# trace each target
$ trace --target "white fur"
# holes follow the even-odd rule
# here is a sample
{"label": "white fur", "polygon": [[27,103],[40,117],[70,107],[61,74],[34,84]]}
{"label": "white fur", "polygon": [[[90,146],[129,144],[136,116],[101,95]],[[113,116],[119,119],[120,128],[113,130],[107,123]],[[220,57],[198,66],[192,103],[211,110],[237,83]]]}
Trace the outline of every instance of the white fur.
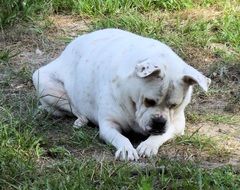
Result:
{"label": "white fur", "polygon": [[[191,99],[192,87],[184,84],[182,80],[183,76],[188,76],[195,80],[206,91],[208,87],[208,79],[199,72],[188,65],[180,58],[166,45],[156,40],[146,38],[124,31],[116,29],[107,29],[80,36],[70,43],[59,57],[49,64],[38,69],[33,75],[33,81],[41,101],[42,107],[56,115],[60,116],[70,112],[78,118],[74,124],[76,128],[87,124],[87,119],[98,125],[100,130],[100,136],[107,142],[115,146],[117,150],[115,155],[116,159],[127,160],[138,160],[139,156],[148,157],[156,155],[160,146],[165,142],[176,135],[180,135],[184,133],[185,122],[184,109]],[[122,129],[125,131],[132,130],[139,133],[146,134],[149,128],[148,124],[152,115],[158,115],[167,118],[166,131],[163,135],[152,135],[135,149],[129,140],[121,134]],[[143,101],[144,97],[157,99],[157,106],[149,108],[145,107]],[[177,108],[171,109],[167,106],[166,101],[180,102]],[[171,95],[167,101],[166,99],[166,94]],[[169,90],[171,85],[173,90]]]}

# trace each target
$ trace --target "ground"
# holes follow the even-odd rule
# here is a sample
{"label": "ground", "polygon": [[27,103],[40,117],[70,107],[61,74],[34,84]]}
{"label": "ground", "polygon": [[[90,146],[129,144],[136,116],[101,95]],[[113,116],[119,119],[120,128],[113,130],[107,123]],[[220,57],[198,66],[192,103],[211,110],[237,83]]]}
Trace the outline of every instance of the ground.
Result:
{"label": "ground", "polygon": [[[0,38],[0,110],[1,128],[0,135],[2,147],[0,152],[1,164],[0,185],[4,189],[27,189],[31,188],[62,189],[90,189],[94,188],[107,189],[114,186],[118,189],[153,189],[176,189],[180,188],[199,189],[213,187],[213,188],[236,189],[240,188],[240,93],[240,37],[239,29],[240,25],[238,11],[240,6],[237,2],[234,6],[224,6],[216,5],[188,8],[175,11],[140,11],[119,13],[96,17],[61,14],[50,14],[43,20],[37,20],[30,22],[21,22],[2,30]],[[78,129],[71,128],[75,118],[55,118],[42,111],[37,109],[38,102],[31,79],[32,72],[41,66],[48,63],[59,55],[64,48],[74,37],[87,32],[106,27],[116,27],[161,40],[172,47],[186,62],[195,67],[213,80],[208,92],[204,93],[197,87],[195,88],[192,101],[186,111],[187,121],[185,135],[174,139],[164,144],[160,149],[157,157],[150,159],[141,159],[137,162],[124,163],[114,160],[114,149],[99,140],[97,127],[88,126]]]}

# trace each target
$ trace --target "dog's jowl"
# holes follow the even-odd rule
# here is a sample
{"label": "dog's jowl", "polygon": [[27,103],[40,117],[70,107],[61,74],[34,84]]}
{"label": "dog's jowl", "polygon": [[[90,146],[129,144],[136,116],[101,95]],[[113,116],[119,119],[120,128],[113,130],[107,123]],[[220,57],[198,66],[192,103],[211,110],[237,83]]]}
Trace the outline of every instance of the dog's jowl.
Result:
{"label": "dog's jowl", "polygon": [[[35,71],[33,75],[33,81],[40,99],[41,104],[41,108],[45,109],[55,115],[60,116],[67,114],[74,114],[77,118],[74,124],[75,127],[82,127],[89,121],[99,125],[100,137],[108,143],[112,144],[117,150],[115,154],[116,159],[127,160],[138,160],[140,156],[145,157],[149,157],[157,154],[159,147],[165,142],[176,135],[180,135],[184,134],[185,122],[184,109],[190,101],[192,92],[192,86],[197,83],[204,91],[208,90],[210,80],[195,69],[187,64],[166,45],[156,40],[139,36],[129,32],[116,29],[105,29],[80,36],[71,42],[57,59]],[[129,140],[121,132],[133,131],[145,135],[150,135],[147,139],[139,144],[135,149]]]}

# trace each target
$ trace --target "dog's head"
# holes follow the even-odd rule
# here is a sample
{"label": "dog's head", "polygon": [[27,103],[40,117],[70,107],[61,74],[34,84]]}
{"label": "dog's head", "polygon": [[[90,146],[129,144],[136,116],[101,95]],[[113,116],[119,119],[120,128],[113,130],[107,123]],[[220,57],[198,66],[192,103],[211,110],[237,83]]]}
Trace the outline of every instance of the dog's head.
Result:
{"label": "dog's head", "polygon": [[172,124],[177,114],[183,111],[187,104],[190,102],[192,90],[192,85],[198,84],[206,92],[211,81],[211,80],[192,67],[186,64],[182,60],[178,59],[176,60],[181,62],[181,64],[167,64],[167,62],[157,63],[156,60],[146,59],[138,63],[135,68],[135,77],[137,81],[138,95],[135,96],[139,98],[136,98],[134,104],[136,109],[135,110],[136,120],[138,124],[146,133],[151,134],[160,134],[164,133],[167,127]]}

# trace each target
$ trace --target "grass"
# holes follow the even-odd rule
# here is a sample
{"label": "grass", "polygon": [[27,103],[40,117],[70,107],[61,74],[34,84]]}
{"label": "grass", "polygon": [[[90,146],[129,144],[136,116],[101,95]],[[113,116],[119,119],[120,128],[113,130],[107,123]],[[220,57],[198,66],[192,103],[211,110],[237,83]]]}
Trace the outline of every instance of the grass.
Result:
{"label": "grass", "polygon": [[99,0],[93,1],[89,0],[75,1],[74,0],[70,1],[65,1],[63,2],[58,0],[54,0],[53,3],[53,8],[57,10],[58,11],[72,11],[76,13],[84,14],[89,16],[93,16],[95,17],[101,15],[112,15],[116,13],[123,12],[127,12],[130,10],[134,10],[142,12],[152,10],[178,10],[186,8],[191,7],[193,6],[193,2],[190,0],[183,0],[179,1],[175,0],[171,0],[170,2],[166,0],[159,1],[147,0],[132,0],[134,1],[123,0],[119,1],[115,0],[111,0],[103,1]]}
{"label": "grass", "polygon": [[210,113],[188,113],[187,116],[188,121],[195,123],[207,121],[214,122],[212,123],[218,124],[220,123],[232,125],[238,125],[240,123],[240,119],[239,116],[230,114],[217,114],[213,113],[209,114]]}
{"label": "grass", "polygon": [[[38,101],[35,96],[33,87],[29,84],[33,67],[30,63],[16,64],[16,59],[20,59],[17,52],[21,53],[21,49],[7,48],[0,43],[0,141],[1,146],[0,153],[0,189],[111,189],[137,189],[141,190],[156,189],[240,189],[240,179],[239,170],[231,166],[227,166],[211,169],[202,167],[202,163],[179,160],[179,161],[161,157],[132,163],[114,161],[113,156],[115,150],[99,140],[97,128],[86,127],[81,129],[72,129],[73,118],[53,118],[48,114],[37,109]],[[97,1],[84,0],[78,1],[74,0],[30,1],[26,0],[20,1],[16,0],[10,1],[2,0],[0,10],[0,26],[3,32],[18,28],[13,26],[18,23],[27,29],[29,21],[31,26],[25,33],[26,39],[30,39],[34,35],[41,39],[54,24],[45,18],[51,13],[79,15],[81,19],[90,19],[90,31],[102,28],[111,27],[123,29],[160,40],[168,44],[185,59],[190,63],[199,67],[213,79],[213,87],[207,95],[198,92],[196,97],[205,99],[222,93],[226,98],[230,91],[234,93],[231,98],[224,100],[237,105],[239,98],[237,82],[238,72],[240,26],[239,1],[211,0],[198,1],[188,0],[145,0]],[[211,157],[223,155],[224,151],[213,138],[198,134],[196,130],[196,133],[188,134],[176,139],[171,145],[175,147],[182,146],[186,147],[187,151],[192,148],[198,151],[203,151]],[[187,118],[190,123],[207,122],[219,123],[227,125],[238,125],[240,121],[237,115],[240,112],[219,114],[215,114],[207,112],[197,114],[193,111],[188,113]],[[212,66],[206,71],[201,65],[205,56],[210,54],[213,61]],[[68,42],[73,38],[70,36],[61,36],[63,42]],[[101,157],[101,153],[106,153],[109,157]],[[35,46],[40,41],[34,41]],[[57,33],[55,40],[59,40]],[[11,45],[16,42],[10,40]],[[216,72],[216,79],[212,74]],[[47,40],[43,43],[52,43]],[[16,88],[21,84],[22,88]],[[202,10],[206,11],[201,14]]]}
{"label": "grass", "polygon": [[0,64],[7,64],[10,60],[12,58],[18,55],[18,53],[12,53],[11,50],[7,49],[8,50],[0,50]]}
{"label": "grass", "polygon": [[[233,50],[239,53],[240,49],[239,42],[240,41],[239,36],[240,14],[235,10],[229,9],[224,11],[222,15],[213,20],[206,20],[202,19],[194,20],[184,20],[180,14],[174,13],[171,15],[174,19],[170,19],[169,15],[165,16],[165,17],[158,14],[158,12],[153,11],[147,14],[143,13],[135,12],[128,12],[124,14],[118,14],[106,17],[104,16],[96,21],[93,25],[94,29],[105,28],[110,28],[115,27],[134,32],[139,34],[157,39],[162,41],[173,46],[179,51],[180,47],[189,46],[201,48],[205,48],[209,46],[214,43],[222,44],[227,42],[228,48]],[[217,47],[214,51],[220,50]],[[166,22],[166,19],[169,19],[171,20]],[[180,34],[181,38],[178,38]]]}
{"label": "grass", "polygon": [[[204,169],[198,169],[193,166],[187,165],[182,169],[180,164],[176,162],[171,164],[167,162],[162,161],[153,165],[157,168],[149,169],[135,167],[128,164],[118,164],[111,162],[105,162],[97,163],[92,160],[74,160],[62,161],[50,168],[45,168],[45,176],[44,176],[30,185],[23,186],[23,189],[27,189],[31,188],[36,189],[95,189],[106,189],[114,187],[114,189],[156,189],[170,187],[175,190],[180,187],[190,189],[211,188],[211,187],[216,189],[226,187],[236,189],[239,187],[237,183],[240,177],[236,174],[232,174],[230,168],[219,169],[206,172]],[[172,182],[171,178],[178,179]],[[56,170],[59,173],[56,175]],[[231,180],[233,184],[229,183]],[[160,168],[159,166],[165,166]],[[54,176],[51,174],[54,173]],[[221,176],[225,175],[225,177]]]}
{"label": "grass", "polygon": [[31,1],[27,0],[14,0],[10,1],[6,0],[1,0],[0,13],[0,27],[4,27],[11,26],[15,23],[19,21],[26,20],[31,20],[34,18],[36,19],[38,14],[39,15],[46,13],[46,8],[50,5],[46,2],[48,1],[40,0],[35,0]]}
{"label": "grass", "polygon": [[[201,160],[201,155],[207,154],[209,157],[213,157],[218,158],[218,159],[223,158],[223,159],[228,157],[232,154],[231,153],[227,148],[222,146],[220,142],[219,138],[215,137],[210,137],[203,134],[198,134],[198,128],[196,131],[191,134],[188,133],[182,136],[176,138],[173,143],[174,145],[178,145],[182,146],[187,149],[188,149],[188,154],[196,155],[199,155],[199,159],[198,157],[197,160]],[[223,137],[220,139],[223,140]]]}
{"label": "grass", "polygon": [[208,149],[212,149],[216,147],[217,145],[216,141],[213,140],[213,138],[208,137],[204,135],[194,134],[188,135],[190,134],[186,134],[186,135],[176,138],[176,143],[179,144],[183,144],[193,146],[201,151],[201,150]]}
{"label": "grass", "polygon": [[[86,155],[81,157],[76,158],[72,152],[62,145],[53,145],[50,142],[47,147],[43,137],[39,136],[36,127],[42,124],[54,127],[50,120],[45,118],[41,115],[37,119],[33,111],[29,109],[28,118],[31,114],[32,123],[30,119],[11,115],[11,110],[1,110],[5,119],[0,123],[0,144],[1,142],[0,161],[0,185],[1,189],[97,189],[110,189],[108,188],[121,189],[153,189],[167,188],[176,189],[180,188],[189,189],[212,188],[216,189],[223,188],[236,189],[240,188],[240,178],[237,171],[229,167],[225,167],[211,170],[199,168],[192,163],[185,164],[180,162],[161,159],[154,160],[145,167],[137,164],[111,161],[106,160],[98,161]],[[94,138],[85,134],[83,144],[85,148],[89,146],[96,146],[95,142],[88,143]],[[65,142],[65,146],[69,143]],[[184,142],[187,142],[185,138]]]}

